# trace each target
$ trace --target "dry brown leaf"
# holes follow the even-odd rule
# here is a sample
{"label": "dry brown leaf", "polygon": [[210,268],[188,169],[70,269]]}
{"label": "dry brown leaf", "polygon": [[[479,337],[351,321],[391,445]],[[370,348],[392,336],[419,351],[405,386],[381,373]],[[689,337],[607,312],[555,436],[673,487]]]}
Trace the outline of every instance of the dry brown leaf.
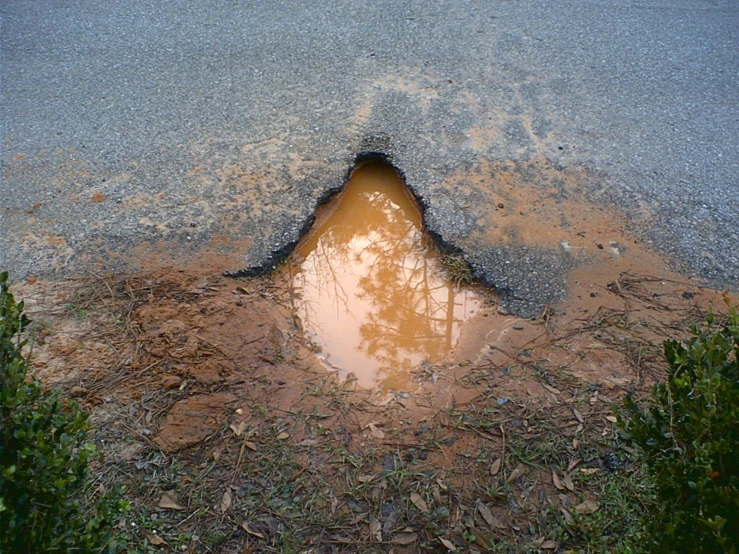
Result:
{"label": "dry brown leaf", "polygon": [[541,383],[542,387],[553,394],[557,395],[561,394],[561,391],[560,391],[556,388],[549,385],[545,383]]}
{"label": "dry brown leaf", "polygon": [[566,524],[574,524],[574,519],[571,513],[566,509],[564,507],[560,507],[560,511],[561,511],[564,517]]}
{"label": "dry brown leaf", "polygon": [[168,491],[164,492],[158,504],[160,508],[166,509],[181,510],[187,509],[179,503],[179,500],[174,492]]}
{"label": "dry brown leaf", "polygon": [[563,485],[561,480],[556,471],[552,471],[552,478],[554,486],[559,490],[564,490],[564,485]]}
{"label": "dry brown leaf", "polygon": [[285,432],[281,432],[277,437],[278,440],[285,440],[289,438],[290,437],[289,433]]}
{"label": "dry brown leaf", "polygon": [[581,414],[576,408],[573,408],[573,412],[576,418],[579,422],[579,423],[584,424],[585,422],[582,415]]}
{"label": "dry brown leaf", "polygon": [[434,499],[438,505],[442,505],[443,504],[443,500],[441,496],[440,490],[438,486],[434,486],[432,489],[432,494],[434,498]]}
{"label": "dry brown leaf", "polygon": [[429,510],[427,503],[425,501],[418,493],[412,492],[410,495],[411,502],[420,510],[423,512],[428,512]]}
{"label": "dry brown leaf", "polygon": [[439,538],[440,542],[451,552],[456,552],[457,548],[452,542],[447,539],[443,538]]}
{"label": "dry brown leaf", "polygon": [[612,415],[609,415],[605,417],[606,420],[612,423],[616,423],[618,421],[617,417]]}
{"label": "dry brown leaf", "polygon": [[568,474],[564,474],[563,479],[564,484],[569,491],[574,492],[575,488],[574,484],[572,480]]}
{"label": "dry brown leaf", "polygon": [[390,542],[394,544],[406,545],[411,544],[417,541],[418,537],[417,533],[400,533],[393,538]]}
{"label": "dry brown leaf", "polygon": [[586,513],[590,513],[594,512],[598,510],[598,504],[593,500],[586,500],[574,507],[576,511],[581,514]]}
{"label": "dry brown leaf", "polygon": [[557,542],[553,540],[545,540],[540,546],[541,549],[548,550],[555,550],[559,547],[558,542]]}
{"label": "dry brown leaf", "polygon": [[579,440],[575,438],[572,441],[572,443],[573,449],[577,449],[579,446]]}
{"label": "dry brown leaf", "polygon": [[374,423],[369,423],[368,427],[372,436],[375,438],[379,439],[383,439],[385,436],[384,432],[379,429]]}
{"label": "dry brown leaf", "polygon": [[516,480],[517,478],[521,476],[523,472],[521,468],[517,467],[518,468],[514,469],[508,477],[506,481],[508,483],[510,483]]}
{"label": "dry brown leaf", "polygon": [[369,530],[371,538],[379,542],[382,541],[381,524],[376,518],[370,518],[369,523]]}
{"label": "dry brown leaf", "polygon": [[245,440],[244,442],[243,440],[243,445],[250,450],[257,452],[258,448],[254,443]]}
{"label": "dry brown leaf", "polygon": [[349,521],[350,526],[351,525],[355,525],[365,520],[367,520],[368,514],[366,513],[362,513],[360,514],[359,514]]}
{"label": "dry brown leaf", "polygon": [[489,542],[485,539],[484,535],[481,531],[474,527],[469,527],[468,530],[475,538],[474,542],[479,546],[486,550],[490,548]]}
{"label": "dry brown leaf", "polygon": [[260,532],[252,526],[247,522],[242,522],[241,526],[247,533],[261,539],[266,540],[266,536],[262,533]]}
{"label": "dry brown leaf", "polygon": [[481,516],[485,521],[491,529],[497,527],[497,519],[487,505],[485,505],[482,501],[478,499],[476,503],[477,509]]}
{"label": "dry brown leaf", "polygon": [[146,538],[151,545],[155,546],[159,546],[167,544],[163,538],[156,534],[152,532],[145,529],[141,529]]}
{"label": "dry brown leaf", "polygon": [[580,464],[582,460],[578,458],[571,461],[568,465],[567,469],[567,473],[569,473],[576,467]]}
{"label": "dry brown leaf", "polygon": [[314,439],[305,439],[299,443],[299,446],[314,446],[319,444],[319,441]]}
{"label": "dry brown leaf", "polygon": [[232,498],[230,490],[226,490],[219,504],[218,509],[224,514],[230,507],[232,502]]}
{"label": "dry brown leaf", "polygon": [[242,435],[247,426],[247,422],[243,421],[238,424],[238,426],[234,424],[230,424],[229,427],[236,436],[239,437]]}
{"label": "dry brown leaf", "polygon": [[502,458],[498,458],[491,464],[490,469],[490,473],[493,477],[494,476],[498,474],[500,470],[502,462]]}
{"label": "dry brown leaf", "polygon": [[582,473],[588,475],[594,474],[598,472],[599,470],[599,468],[581,468],[580,471]]}
{"label": "dry brown leaf", "polygon": [[374,479],[374,475],[362,475],[357,478],[357,480],[361,483],[365,483],[370,482]]}

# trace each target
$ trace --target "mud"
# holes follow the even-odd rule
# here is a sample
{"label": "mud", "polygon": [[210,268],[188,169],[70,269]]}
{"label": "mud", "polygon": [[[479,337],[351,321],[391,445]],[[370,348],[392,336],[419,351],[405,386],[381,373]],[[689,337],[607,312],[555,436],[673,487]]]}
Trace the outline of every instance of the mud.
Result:
{"label": "mud", "polygon": [[[664,370],[659,343],[666,338],[684,336],[687,324],[699,321],[710,304],[720,313],[725,298],[666,271],[637,274],[632,271],[634,260],[612,259],[572,273],[569,300],[555,305],[535,319],[518,318],[491,299],[464,329],[458,345],[447,359],[437,364],[418,364],[412,371],[412,386],[398,392],[364,388],[353,378],[342,382],[337,372],[328,372],[300,327],[289,289],[270,278],[239,280],[208,271],[208,257],[188,267],[155,268],[127,277],[97,275],[65,282],[34,280],[15,286],[34,323],[28,332],[33,344],[33,373],[38,379],[67,387],[96,413],[114,406],[139,406],[141,434],[162,450],[173,451],[208,440],[216,428],[248,422],[256,406],[264,418],[299,410],[306,413],[320,412],[323,425],[365,435],[369,423],[392,430],[398,418],[418,423],[438,416],[439,410],[472,402],[508,401],[543,406],[561,404],[563,385],[592,387],[611,399],[660,379]],[[294,440],[306,438],[296,430]]]}

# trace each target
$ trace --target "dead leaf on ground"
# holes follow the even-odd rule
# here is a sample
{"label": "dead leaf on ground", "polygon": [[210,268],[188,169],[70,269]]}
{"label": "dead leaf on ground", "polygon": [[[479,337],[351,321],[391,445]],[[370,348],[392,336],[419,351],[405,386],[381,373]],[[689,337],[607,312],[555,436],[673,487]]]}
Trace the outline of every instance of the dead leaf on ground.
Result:
{"label": "dead leaf on ground", "polygon": [[440,542],[451,552],[456,552],[457,548],[452,542],[447,539],[443,538],[440,538]]}
{"label": "dead leaf on ground", "polygon": [[379,439],[383,439],[385,436],[384,432],[379,429],[374,423],[371,423],[367,426],[370,431],[370,433],[374,438]]}
{"label": "dead leaf on ground", "polygon": [[591,513],[597,511],[599,507],[596,501],[588,499],[574,507],[576,511],[581,514],[587,513]]}
{"label": "dead leaf on ground", "polygon": [[584,424],[585,422],[582,415],[581,414],[576,408],[573,408],[573,412],[576,418],[579,422],[579,423]]}
{"label": "dead leaf on ground", "polygon": [[540,546],[541,549],[548,550],[556,550],[559,546],[557,541],[551,540],[545,540]]}
{"label": "dead leaf on ground", "polygon": [[393,538],[390,542],[393,544],[406,545],[411,544],[417,541],[418,537],[417,533],[400,533]]}
{"label": "dead leaf on ground", "polygon": [[186,508],[180,504],[178,499],[175,493],[171,491],[167,491],[163,493],[158,505],[162,509],[185,510]]}
{"label": "dead leaf on ground", "polygon": [[552,471],[552,478],[554,486],[559,490],[564,490],[564,486],[559,476],[556,471]]}
{"label": "dead leaf on ground", "polygon": [[247,522],[242,522],[241,526],[247,533],[251,535],[261,539],[266,540],[267,537],[256,528]]}
{"label": "dead leaf on ground", "polygon": [[300,446],[314,446],[319,444],[319,441],[314,439],[305,439],[298,444]]}
{"label": "dead leaf on ground", "polygon": [[232,496],[230,491],[226,490],[219,504],[218,508],[223,514],[230,508],[232,501]]}
{"label": "dead leaf on ground", "polygon": [[283,433],[278,434],[277,439],[280,440],[285,440],[289,438],[290,437],[289,433],[285,432],[281,432]]}
{"label": "dead leaf on ground", "polygon": [[250,450],[256,452],[258,449],[257,445],[249,441],[244,440],[243,443],[244,446]]}
{"label": "dead leaf on ground", "polygon": [[243,433],[246,428],[247,424],[244,420],[237,425],[233,424],[228,425],[230,426],[229,427],[237,437],[240,437]]}
{"label": "dead leaf on ground", "polygon": [[474,527],[469,527],[468,529],[471,534],[475,536],[474,542],[479,546],[486,550],[490,548],[490,544],[486,539],[481,531]]}
{"label": "dead leaf on ground", "polygon": [[498,474],[500,470],[502,462],[502,458],[498,458],[491,464],[490,469],[490,473],[493,477],[494,476]]}
{"label": "dead leaf on ground", "polygon": [[140,529],[150,544],[154,546],[161,546],[167,544],[163,538],[156,534],[152,532],[145,529]]}
{"label": "dead leaf on ground", "polygon": [[369,530],[371,538],[379,542],[382,540],[381,523],[375,518],[371,517],[369,521]]}
{"label": "dead leaf on ground", "polygon": [[557,395],[561,394],[561,391],[556,388],[546,384],[547,383],[541,383],[542,387],[553,394]]}
{"label": "dead leaf on ground", "polygon": [[508,477],[506,481],[509,484],[514,481],[523,474],[523,470],[520,467],[515,468]]}
{"label": "dead leaf on ground", "polygon": [[432,492],[434,499],[437,503],[437,504],[441,505],[443,504],[443,500],[441,496],[440,490],[438,486],[434,486],[432,489]]}
{"label": "dead leaf on ground", "polygon": [[612,415],[609,415],[605,417],[606,420],[612,423],[616,423],[618,421],[617,417]]}
{"label": "dead leaf on ground", "polygon": [[491,529],[498,527],[498,521],[488,506],[478,499],[476,503],[477,509],[481,516],[485,521]]}
{"label": "dead leaf on ground", "polygon": [[428,506],[424,499],[416,492],[412,492],[410,495],[411,502],[420,510],[423,512],[428,512],[429,510]]}
{"label": "dead leaf on ground", "polygon": [[374,479],[374,475],[362,475],[357,478],[357,480],[361,483],[366,483],[370,482]]}

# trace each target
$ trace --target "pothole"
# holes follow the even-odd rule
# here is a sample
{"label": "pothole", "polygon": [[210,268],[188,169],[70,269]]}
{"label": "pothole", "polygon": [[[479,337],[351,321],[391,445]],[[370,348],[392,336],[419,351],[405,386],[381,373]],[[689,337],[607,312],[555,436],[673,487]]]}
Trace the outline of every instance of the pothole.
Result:
{"label": "pothole", "polygon": [[423,364],[436,364],[445,359],[457,344],[464,322],[480,309],[482,298],[474,290],[458,287],[430,237],[423,229],[421,212],[412,194],[396,171],[388,165],[375,161],[362,164],[355,169],[346,187],[319,210],[313,227],[299,243],[285,267],[295,294],[295,304],[305,332],[317,348],[319,358],[326,367],[344,376],[353,373],[361,387],[406,390],[412,387],[411,371]]}

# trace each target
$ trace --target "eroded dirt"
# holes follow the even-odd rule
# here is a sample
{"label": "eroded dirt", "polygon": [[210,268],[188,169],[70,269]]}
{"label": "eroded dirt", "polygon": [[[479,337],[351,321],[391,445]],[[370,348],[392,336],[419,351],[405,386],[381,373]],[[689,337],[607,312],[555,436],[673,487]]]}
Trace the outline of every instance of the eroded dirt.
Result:
{"label": "eroded dirt", "polygon": [[[571,250],[579,262],[565,272],[566,299],[551,303],[532,318],[515,317],[492,293],[464,329],[458,346],[443,362],[416,366],[404,390],[369,390],[326,370],[302,332],[292,290],[284,278],[238,279],[222,275],[240,254],[224,237],[213,237],[209,252],[182,257],[163,243],[138,246],[139,271],[122,275],[92,273],[65,281],[31,279],[14,287],[34,323],[30,329],[33,374],[48,384],[60,386],[90,409],[104,460],[98,470],[107,480],[126,483],[135,507],[127,529],[140,540],[173,552],[375,551],[426,552],[444,550],[483,551],[493,543],[513,545],[509,551],[578,549],[575,515],[613,509],[598,503],[609,479],[628,479],[636,468],[610,463],[630,456],[627,447],[617,446],[612,408],[627,391],[640,395],[665,374],[660,342],[685,336],[687,325],[700,322],[710,305],[718,312],[737,298],[703,287],[671,271],[666,262],[630,236],[618,214],[584,202],[577,189],[578,175],[564,180],[559,169],[549,166],[532,170],[551,175],[543,185],[515,185],[504,167],[485,168],[480,174],[496,173],[498,179],[483,201],[459,208],[476,213],[484,233],[473,240],[491,244]],[[457,183],[473,196],[484,185],[467,177]],[[619,539],[617,529],[603,535],[604,545]],[[624,514],[606,514],[622,522]]]}
{"label": "eroded dirt", "polygon": [[[209,551],[202,536],[210,528],[242,531],[222,540],[217,551],[233,552],[262,547],[288,551],[286,532],[317,548],[326,543],[362,550],[367,537],[399,552],[430,551],[438,533],[460,548],[483,549],[489,541],[504,540],[536,550],[540,544],[553,544],[539,514],[555,508],[561,517],[596,504],[613,433],[611,406],[627,391],[641,392],[664,373],[659,341],[685,335],[686,324],[700,321],[709,304],[721,311],[723,296],[679,278],[614,272],[622,268],[617,262],[592,266],[573,274],[570,298],[533,319],[514,318],[491,297],[464,334],[457,350],[443,363],[417,367],[410,390],[384,392],[359,388],[351,376],[345,381],[326,371],[301,333],[289,290],[281,281],[232,279],[206,270],[206,259],[185,269],[157,267],[129,276],[94,275],[65,282],[30,281],[15,287],[33,321],[33,374],[47,383],[61,386],[90,409],[106,457],[105,474],[129,483],[143,539],[151,542],[154,530],[192,552]],[[307,514],[288,512],[274,492],[287,485],[300,505],[300,489],[317,495],[309,506],[320,513],[321,528],[303,523]],[[553,466],[528,465],[518,449],[544,449]],[[164,509],[159,497],[172,489],[180,500],[182,511]],[[483,491],[499,486],[510,487],[515,499],[498,501]],[[386,475],[399,471],[407,488],[390,488]],[[424,509],[452,510],[440,529],[438,517],[425,515]],[[464,528],[480,536],[474,548],[463,537]],[[172,463],[184,469],[162,481]],[[198,512],[202,499],[216,507],[212,511]],[[410,489],[422,492],[423,503],[408,496]]]}

